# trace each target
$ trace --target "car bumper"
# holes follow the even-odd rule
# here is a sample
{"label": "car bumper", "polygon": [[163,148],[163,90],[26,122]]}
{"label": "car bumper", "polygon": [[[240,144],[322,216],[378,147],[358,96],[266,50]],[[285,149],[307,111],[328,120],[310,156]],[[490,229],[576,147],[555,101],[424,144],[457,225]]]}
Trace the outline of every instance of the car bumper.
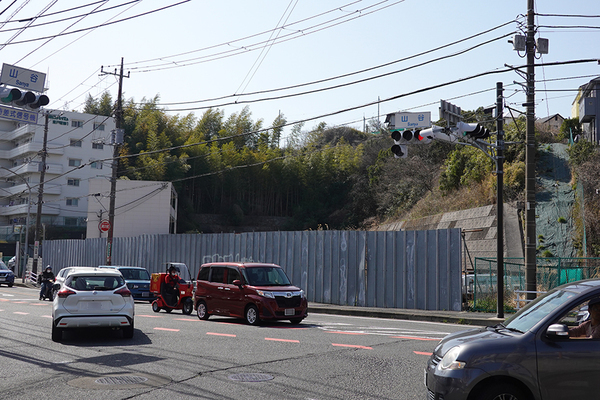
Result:
{"label": "car bumper", "polygon": [[436,360],[432,356],[427,363],[424,375],[424,381],[427,391],[427,400],[462,400],[467,399],[470,392],[477,382],[487,375],[484,371],[477,369],[469,368],[458,370],[440,370],[437,366]]}
{"label": "car bumper", "polygon": [[296,306],[290,305],[291,306],[278,305],[277,301],[269,299],[268,301],[262,300],[259,307],[259,314],[261,319],[270,320],[276,320],[303,319],[308,316],[308,302],[304,299],[301,300],[300,305]]}
{"label": "car bumper", "polygon": [[89,328],[100,327],[98,328],[107,327],[125,327],[133,325],[133,318],[127,315],[114,315],[112,316],[74,316],[60,317],[54,320],[54,325],[59,328],[69,329],[70,328]]}
{"label": "car bumper", "polygon": [[14,279],[15,279],[14,275],[6,277],[0,277],[0,284],[4,284],[4,283],[8,284],[9,283],[14,283]]}

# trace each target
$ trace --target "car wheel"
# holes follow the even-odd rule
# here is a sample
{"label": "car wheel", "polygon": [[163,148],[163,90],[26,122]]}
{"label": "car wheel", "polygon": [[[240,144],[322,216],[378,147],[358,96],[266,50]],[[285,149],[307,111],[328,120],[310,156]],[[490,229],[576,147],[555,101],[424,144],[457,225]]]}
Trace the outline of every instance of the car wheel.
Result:
{"label": "car wheel", "polygon": [[53,322],[52,329],[52,341],[55,342],[60,342],[62,339],[62,329],[56,327]]}
{"label": "car wheel", "polygon": [[302,323],[300,322],[304,319],[300,318],[293,318],[295,319],[290,319],[290,322],[293,324],[297,324]]}
{"label": "car wheel", "polygon": [[477,400],[524,400],[528,398],[522,390],[518,387],[514,385],[507,383],[502,384],[495,384],[483,389],[479,396],[476,397]]}
{"label": "car wheel", "polygon": [[133,338],[134,334],[134,325],[132,320],[131,326],[123,327],[123,337],[127,339],[129,339]]}
{"label": "car wheel", "polygon": [[158,302],[156,301],[155,300],[152,304],[152,310],[157,313],[162,309],[158,306]]}
{"label": "car wheel", "polygon": [[9,287],[13,287],[13,283],[9,283],[8,286]]}
{"label": "car wheel", "polygon": [[189,298],[184,301],[182,312],[186,315],[190,315],[192,313],[193,309],[193,301]]}
{"label": "car wheel", "polygon": [[250,325],[256,325],[260,322],[259,313],[257,308],[255,305],[251,304],[246,309],[245,314],[245,318],[246,322]]}
{"label": "car wheel", "polygon": [[210,316],[209,312],[208,314],[206,303],[203,301],[199,301],[197,305],[197,315],[200,320],[207,320]]}

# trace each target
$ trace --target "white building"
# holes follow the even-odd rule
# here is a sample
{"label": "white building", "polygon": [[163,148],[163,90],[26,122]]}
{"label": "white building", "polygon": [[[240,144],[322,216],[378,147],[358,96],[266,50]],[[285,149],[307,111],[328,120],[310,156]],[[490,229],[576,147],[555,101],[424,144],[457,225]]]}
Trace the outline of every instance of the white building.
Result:
{"label": "white building", "polygon": [[[43,195],[43,204],[41,222],[46,228],[48,225],[85,228],[88,208],[89,179],[101,176],[110,177],[113,149],[110,143],[111,132],[115,129],[114,118],[73,112],[47,110],[48,114],[47,153]],[[3,106],[0,112],[0,224],[5,231],[12,230],[17,233],[25,222],[29,211],[30,217],[30,227],[35,226],[42,159],[42,153],[45,122],[44,111],[39,112],[7,109]],[[11,111],[12,115],[4,114]]]}
{"label": "white building", "polygon": [[[177,194],[170,182],[152,181],[137,181],[118,179],[116,183],[115,198],[115,211],[113,237],[130,237],[145,234],[163,234],[176,233],[177,209]],[[89,183],[90,193],[88,202],[87,227],[87,238],[107,237],[109,213],[110,193],[110,179],[91,179]]]}

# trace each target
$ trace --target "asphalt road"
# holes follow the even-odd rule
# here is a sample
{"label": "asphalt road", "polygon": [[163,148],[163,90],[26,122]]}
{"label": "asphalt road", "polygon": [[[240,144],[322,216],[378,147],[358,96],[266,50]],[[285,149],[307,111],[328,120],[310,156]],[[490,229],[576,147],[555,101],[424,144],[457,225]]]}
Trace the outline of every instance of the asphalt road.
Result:
{"label": "asphalt road", "polygon": [[287,322],[269,323],[254,327],[232,318],[212,317],[207,321],[200,321],[195,315],[185,316],[180,311],[153,313],[148,303],[136,303],[135,332],[133,339],[123,339],[120,331],[104,330],[83,330],[66,332],[62,343],[51,342],[51,302],[38,302],[38,291],[30,288],[1,286],[0,294],[0,397],[10,399],[94,399],[99,398],[122,399],[308,399],[424,399],[423,370],[427,359],[440,338],[451,332],[463,330],[465,326],[432,322],[410,321],[324,314],[312,314],[298,326]]}

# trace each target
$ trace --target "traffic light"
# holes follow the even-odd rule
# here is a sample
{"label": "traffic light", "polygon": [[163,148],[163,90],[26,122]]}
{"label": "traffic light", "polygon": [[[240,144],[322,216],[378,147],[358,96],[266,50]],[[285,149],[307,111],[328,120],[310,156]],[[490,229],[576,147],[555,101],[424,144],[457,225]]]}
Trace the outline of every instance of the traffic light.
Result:
{"label": "traffic light", "polygon": [[456,127],[459,132],[462,132],[462,136],[467,136],[472,139],[484,139],[490,137],[490,131],[486,128],[477,123],[465,123],[458,121]]}
{"label": "traffic light", "polygon": [[420,135],[421,129],[410,130],[412,129],[399,128],[401,129],[391,129],[391,135],[394,140],[401,142],[397,144],[421,143],[425,144],[430,142],[423,141],[424,138]]}
{"label": "traffic light", "polygon": [[393,129],[391,132],[391,136],[395,143],[391,148],[392,153],[393,153],[395,158],[407,158],[407,148],[405,144],[407,141],[403,137],[403,130],[399,129]]}
{"label": "traffic light", "polygon": [[429,143],[433,140],[439,140],[451,143],[455,143],[457,141],[456,137],[448,135],[445,131],[445,129],[441,127],[433,125],[432,127],[420,131],[420,135],[422,138],[422,143]]}
{"label": "traffic light", "polygon": [[43,94],[39,94],[29,91],[24,91],[14,88],[1,87],[0,90],[0,102],[21,107],[27,107],[33,109],[37,109],[48,104],[49,104],[49,98]]}

